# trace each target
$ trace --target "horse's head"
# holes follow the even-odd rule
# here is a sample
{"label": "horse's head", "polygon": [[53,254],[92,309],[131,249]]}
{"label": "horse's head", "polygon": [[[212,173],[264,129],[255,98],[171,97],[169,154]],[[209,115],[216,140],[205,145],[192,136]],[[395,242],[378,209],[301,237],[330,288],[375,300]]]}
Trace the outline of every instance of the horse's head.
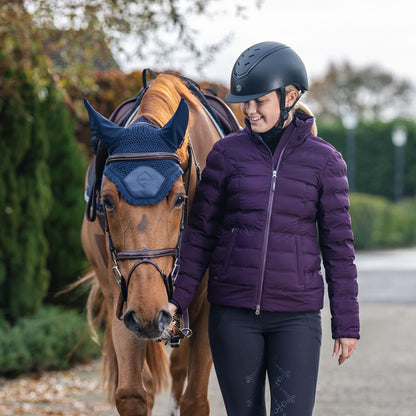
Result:
{"label": "horse's head", "polygon": [[171,321],[171,316],[168,310],[168,298],[172,289],[172,279],[171,275],[177,253],[180,233],[183,223],[183,209],[186,198],[179,158],[175,152],[182,145],[188,124],[188,106],[182,98],[177,110],[164,127],[160,128],[141,117],[127,127],[120,127],[98,113],[85,101],[90,118],[92,132],[106,147],[108,152],[101,193],[107,223],[108,247],[110,252],[109,275],[114,276],[111,283],[114,300],[114,309],[117,316],[140,338],[158,338]]}

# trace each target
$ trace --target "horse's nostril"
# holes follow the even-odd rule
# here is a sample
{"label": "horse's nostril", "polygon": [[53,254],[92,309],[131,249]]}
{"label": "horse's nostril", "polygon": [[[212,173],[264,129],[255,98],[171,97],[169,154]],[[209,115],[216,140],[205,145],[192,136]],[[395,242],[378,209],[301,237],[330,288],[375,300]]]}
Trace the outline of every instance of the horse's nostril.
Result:
{"label": "horse's nostril", "polygon": [[136,328],[137,328],[139,322],[137,316],[133,310],[131,310],[125,312],[123,319],[125,325],[128,329],[133,330]]}
{"label": "horse's nostril", "polygon": [[168,327],[171,322],[172,317],[170,313],[167,311],[162,310],[148,322],[146,321],[144,322],[134,310],[129,309],[125,313],[123,319],[124,325],[130,330],[135,333],[138,338],[143,338],[147,339],[154,338],[158,338],[164,330],[164,329]]}
{"label": "horse's nostril", "polygon": [[166,327],[168,327],[171,322],[172,318],[172,316],[168,311],[162,310],[161,310],[159,314],[159,328],[162,332]]}

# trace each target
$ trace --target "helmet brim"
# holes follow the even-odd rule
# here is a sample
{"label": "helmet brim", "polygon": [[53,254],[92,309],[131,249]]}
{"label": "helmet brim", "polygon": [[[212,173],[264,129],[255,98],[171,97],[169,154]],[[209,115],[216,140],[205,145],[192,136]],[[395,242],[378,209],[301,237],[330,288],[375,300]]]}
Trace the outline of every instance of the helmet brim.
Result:
{"label": "helmet brim", "polygon": [[259,93],[248,95],[236,95],[229,92],[225,95],[225,101],[229,102],[230,103],[238,103],[247,102],[251,100],[254,100],[258,98],[268,94],[273,91],[274,90],[270,91]]}

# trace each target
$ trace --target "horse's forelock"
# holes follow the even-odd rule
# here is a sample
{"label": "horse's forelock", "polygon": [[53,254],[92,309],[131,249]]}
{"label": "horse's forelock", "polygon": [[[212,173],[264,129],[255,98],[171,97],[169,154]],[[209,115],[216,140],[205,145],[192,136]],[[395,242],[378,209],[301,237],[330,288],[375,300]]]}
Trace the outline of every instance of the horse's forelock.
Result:
{"label": "horse's forelock", "polygon": [[[199,106],[198,101],[178,76],[170,74],[161,74],[152,81],[151,85],[143,96],[137,116],[138,117],[144,117],[151,122],[161,127],[167,123],[175,112],[182,96],[187,102]],[[192,113],[190,110],[188,127],[184,140],[181,146],[177,151],[178,156],[183,164],[187,159],[187,150],[189,139],[188,133],[189,127],[193,121]]]}

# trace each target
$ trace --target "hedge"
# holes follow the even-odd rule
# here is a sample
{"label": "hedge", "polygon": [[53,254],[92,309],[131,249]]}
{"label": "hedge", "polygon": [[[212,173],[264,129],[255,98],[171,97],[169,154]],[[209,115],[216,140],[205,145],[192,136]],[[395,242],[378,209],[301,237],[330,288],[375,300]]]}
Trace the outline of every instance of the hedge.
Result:
{"label": "hedge", "polygon": [[[393,201],[395,197],[395,148],[392,142],[392,132],[394,127],[399,124],[404,126],[407,131],[407,142],[404,149],[404,196],[412,198],[416,196],[416,124],[409,120],[396,120],[386,123],[379,121],[361,123],[356,130],[355,151],[356,155],[355,164],[356,168],[355,172],[356,184],[355,192],[381,196]],[[318,135],[333,145],[343,156],[346,161],[346,132],[340,123],[327,124],[318,122]]]}
{"label": "hedge", "polygon": [[4,376],[14,376],[18,374],[46,370],[60,370],[68,368],[72,363],[83,362],[99,357],[101,352],[97,344],[92,341],[87,321],[84,315],[77,312],[53,306],[42,307],[32,318],[22,318],[13,326],[0,317],[0,374]]}
{"label": "hedge", "polygon": [[350,211],[354,236],[355,247],[357,250],[364,249],[373,249],[399,247],[410,246],[416,244],[416,199],[406,199],[398,203],[394,203],[385,198],[372,195],[354,193],[350,195]]}

